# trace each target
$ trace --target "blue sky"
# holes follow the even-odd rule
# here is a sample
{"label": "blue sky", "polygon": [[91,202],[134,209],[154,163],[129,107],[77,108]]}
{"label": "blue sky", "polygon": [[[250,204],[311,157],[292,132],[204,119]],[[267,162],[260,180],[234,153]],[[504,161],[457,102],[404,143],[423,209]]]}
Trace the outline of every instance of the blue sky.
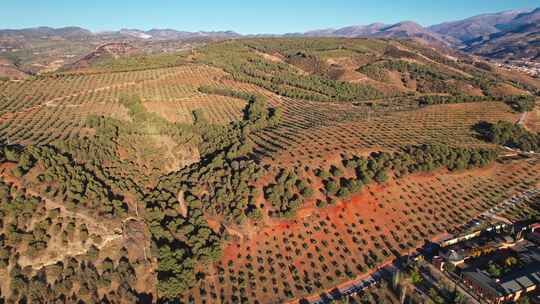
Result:
{"label": "blue sky", "polygon": [[423,25],[430,25],[446,21],[460,19],[479,14],[519,8],[532,8],[540,6],[540,0],[416,0],[348,0],[275,0],[269,1],[253,0],[249,1],[227,0],[146,0],[93,0],[89,1],[77,0],[3,0],[0,16],[0,28],[19,28],[41,26],[61,27],[66,26],[80,26],[96,31],[130,28],[148,29],[155,28],[170,28],[189,31],[208,30],[233,30],[243,34],[264,33],[282,33],[378,22],[393,23],[405,20],[414,20]]}

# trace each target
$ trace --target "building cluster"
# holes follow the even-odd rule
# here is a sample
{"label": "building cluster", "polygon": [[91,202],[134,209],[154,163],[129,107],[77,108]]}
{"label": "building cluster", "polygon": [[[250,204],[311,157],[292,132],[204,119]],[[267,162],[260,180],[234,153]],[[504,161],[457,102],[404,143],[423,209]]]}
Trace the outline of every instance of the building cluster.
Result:
{"label": "building cluster", "polygon": [[0,49],[0,53],[15,52],[17,52],[21,50],[19,49],[14,47],[6,46],[1,46]]}
{"label": "building cluster", "polygon": [[518,71],[529,75],[534,77],[539,76],[540,76],[540,62],[528,61],[507,61],[509,62],[501,63],[495,63],[495,65],[499,67],[504,69]]}
{"label": "building cluster", "polygon": [[485,303],[513,303],[526,296],[533,299],[540,300],[540,224],[536,223],[516,229],[515,226],[503,231],[494,231],[450,244],[447,239],[440,248],[438,255],[433,258],[433,264],[447,274],[478,299]]}

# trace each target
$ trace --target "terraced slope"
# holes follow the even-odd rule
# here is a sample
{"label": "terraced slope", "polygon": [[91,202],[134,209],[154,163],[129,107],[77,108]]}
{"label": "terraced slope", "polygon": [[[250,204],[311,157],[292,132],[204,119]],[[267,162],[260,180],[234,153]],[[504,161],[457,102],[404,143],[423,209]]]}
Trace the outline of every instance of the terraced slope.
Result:
{"label": "terraced slope", "polygon": [[[504,149],[472,128],[480,123],[506,121],[511,125],[523,120],[527,130],[536,130],[535,121],[517,111],[534,108],[540,84],[526,76],[500,72],[486,64],[469,64],[466,57],[453,57],[408,41],[364,39],[290,39],[252,39],[218,42],[184,54],[146,58],[135,57],[119,58],[74,70],[18,81],[0,81],[0,278],[0,300],[40,302],[84,302],[277,303],[296,300],[325,292],[347,281],[368,274],[382,264],[417,249],[427,239],[462,231],[465,224],[499,205],[513,195],[540,186],[540,162],[537,155],[524,155]],[[537,198],[498,214],[512,220],[540,216]]]}

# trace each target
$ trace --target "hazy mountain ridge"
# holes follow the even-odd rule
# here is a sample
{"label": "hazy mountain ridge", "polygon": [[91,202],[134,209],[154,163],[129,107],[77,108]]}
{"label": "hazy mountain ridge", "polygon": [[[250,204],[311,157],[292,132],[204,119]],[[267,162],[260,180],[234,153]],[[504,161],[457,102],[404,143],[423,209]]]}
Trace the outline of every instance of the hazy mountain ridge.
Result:
{"label": "hazy mountain ridge", "polygon": [[92,32],[83,28],[79,27],[64,27],[60,28],[44,27],[35,27],[37,28],[15,29],[10,29],[0,30],[0,38],[13,37],[36,38],[49,38],[52,36],[57,36],[65,38],[69,38],[85,36],[91,36],[94,34]]}
{"label": "hazy mountain ridge", "polygon": [[[425,27],[413,21],[404,21],[393,24],[375,23],[367,25],[355,25],[338,28],[317,29],[301,33],[293,32],[282,35],[269,34],[264,36],[298,36],[319,37],[326,36],[349,37],[375,37],[398,38],[409,38],[417,36],[431,37],[437,41],[442,41],[452,44],[459,42],[466,42],[480,37],[517,29],[524,25],[540,21],[540,8],[535,9],[527,9],[513,10],[489,14],[484,14],[460,20],[447,22]],[[182,39],[198,37],[207,37],[230,38],[249,36],[261,36],[259,35],[244,35],[231,31],[202,31],[192,32],[173,29],[162,29],[156,28],[148,30],[132,29],[122,29],[115,31],[92,32],[84,28],[72,26],[59,28],[41,27],[22,29],[10,29],[0,30],[0,38],[11,37],[46,38],[52,36],[58,36],[66,39],[92,36],[96,37],[116,35],[128,38],[161,40],[174,39]]]}
{"label": "hazy mountain ridge", "polygon": [[379,31],[383,28],[389,26],[383,23],[371,23],[373,24],[362,26],[364,25],[359,25],[349,26],[337,29],[329,28],[331,29],[315,30],[304,33],[305,36],[317,37],[324,36],[329,36],[352,37],[367,35],[372,35]]}
{"label": "hazy mountain ridge", "polygon": [[446,22],[428,27],[430,31],[451,36],[462,41],[473,39],[479,36],[488,35],[501,31],[500,26],[503,24],[509,23],[521,14],[529,12],[529,10],[513,10],[499,13],[488,14],[484,14],[456,21]]}
{"label": "hazy mountain ridge", "polygon": [[434,43],[459,47],[468,45],[469,41],[473,43],[478,43],[479,37],[490,38],[491,35],[514,31],[528,24],[540,22],[540,8],[535,9],[522,9],[475,16],[461,20],[445,22],[440,24],[425,27],[413,21],[404,21],[393,24],[375,23],[367,25],[355,25],[338,28],[317,29],[305,32],[293,32],[282,35],[244,35],[231,31],[201,31],[193,32],[170,29],[160,29],[156,28],[148,30],[132,29],[121,29],[116,31],[93,32],[80,27],[66,27],[60,28],[42,27],[23,29],[12,29],[0,30],[0,39],[11,38],[47,39],[53,37],[65,39],[79,39],[91,37],[98,38],[134,39],[151,40],[169,40],[188,39],[201,37],[212,38],[234,38],[256,36],[292,36],[315,37],[370,37],[408,39],[415,39],[430,43]]}
{"label": "hazy mountain ridge", "polygon": [[[178,31],[171,29],[153,29],[146,31],[135,29],[123,29],[116,31],[109,31],[95,32],[79,27],[65,27],[61,28],[41,27],[36,28],[0,30],[0,59],[4,63],[0,69],[0,77],[21,78],[25,75],[32,75],[55,70],[64,66],[84,66],[101,58],[111,55],[116,56],[115,51],[111,54],[101,46],[129,44],[136,48],[142,53],[168,53],[175,52],[209,41],[242,37],[233,31],[197,32]],[[127,55],[120,51],[119,56]]]}
{"label": "hazy mountain ridge", "polygon": [[441,34],[434,33],[423,27],[419,24],[415,22],[411,21],[405,21],[389,26],[385,27],[381,29],[377,32],[372,35],[374,37],[386,38],[409,39],[409,38],[414,39],[420,40],[424,42],[431,43],[446,45],[450,45],[454,43],[453,39],[451,37],[447,37]]}
{"label": "hazy mountain ridge", "polygon": [[0,30],[0,58],[10,63],[10,74],[17,69],[26,73],[38,73],[46,69],[54,69],[60,65],[73,63],[77,60],[84,60],[85,56],[100,46],[111,43],[132,43],[143,49],[148,48],[162,52],[170,52],[183,48],[174,44],[190,43],[190,41],[201,41],[239,38],[244,37],[339,37],[352,38],[363,37],[397,39],[408,39],[438,47],[451,48],[486,57],[501,60],[514,60],[537,61],[540,56],[539,38],[540,8],[535,9],[522,9],[475,16],[461,20],[448,22],[425,27],[413,21],[405,21],[393,24],[375,23],[364,25],[353,25],[335,29],[331,28],[279,35],[273,34],[244,35],[231,31],[202,31],[194,32],[154,28],[149,30],[123,29],[112,31],[93,32],[83,28],[74,26],[58,28],[44,27]]}
{"label": "hazy mountain ridge", "polygon": [[507,59],[515,59],[537,61],[540,57],[540,24],[539,22],[523,25],[521,27],[503,32],[493,34],[487,37],[479,37],[478,40],[474,40],[470,41],[468,47],[463,50],[483,56],[493,58],[506,60]]}
{"label": "hazy mountain ridge", "polygon": [[540,8],[531,11],[519,13],[507,23],[497,25],[498,31],[489,35],[479,36],[464,43],[468,46],[463,50],[476,54],[487,57],[505,60],[524,60],[537,61],[540,57]]}
{"label": "hazy mountain ridge", "polygon": [[61,28],[41,27],[36,28],[18,29],[10,29],[0,30],[0,39],[12,37],[32,39],[41,38],[50,38],[56,36],[67,40],[81,38],[86,38],[90,36],[94,38],[116,36],[120,38],[167,40],[184,39],[198,37],[227,38],[240,37],[241,35],[232,31],[202,31],[196,32],[180,31],[172,29],[152,29],[147,31],[136,29],[122,29],[115,31],[92,32],[86,29],[78,27],[65,27]]}
{"label": "hazy mountain ridge", "polygon": [[471,53],[493,58],[504,59],[537,60],[540,56],[538,52],[538,26],[540,22],[540,8],[534,9],[521,9],[489,14],[484,14],[456,21],[446,22],[426,27],[412,21],[405,21],[390,25],[379,23],[364,26],[362,25],[349,26],[337,29],[314,30],[301,34],[294,34],[298,36],[319,37],[365,37],[411,39],[429,44],[448,46],[464,50]]}

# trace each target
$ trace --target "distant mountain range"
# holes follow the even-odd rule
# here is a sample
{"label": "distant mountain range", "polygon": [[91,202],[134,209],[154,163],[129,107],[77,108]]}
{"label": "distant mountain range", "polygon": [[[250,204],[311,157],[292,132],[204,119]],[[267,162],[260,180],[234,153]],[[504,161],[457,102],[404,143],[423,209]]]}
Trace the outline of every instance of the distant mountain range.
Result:
{"label": "distant mountain range", "polygon": [[375,23],[368,25],[349,26],[337,29],[325,29],[309,31],[304,33],[291,33],[286,36],[329,37],[346,37],[350,38],[359,37],[393,38],[402,39],[413,39],[421,42],[458,48],[479,55],[500,59],[514,59],[537,60],[540,56],[540,36],[539,32],[540,22],[540,8],[530,9],[514,10],[491,14],[484,14],[457,21],[447,22],[427,27],[422,26],[412,21],[406,21],[391,25],[380,23]]}
{"label": "distant mountain range", "polygon": [[57,28],[43,27],[14,30],[0,30],[0,52],[12,49],[23,49],[30,48],[38,42],[51,40],[95,45],[102,43],[138,41],[142,42],[173,41],[195,39],[231,39],[244,37],[273,36],[324,37],[346,37],[351,38],[362,37],[409,39],[437,46],[450,47],[486,57],[504,60],[512,59],[529,60],[539,60],[540,54],[540,8],[507,11],[498,13],[480,15],[457,21],[448,22],[426,27],[412,21],[406,21],[394,24],[375,23],[368,25],[361,25],[349,26],[337,29],[325,29],[309,31],[304,33],[293,33],[282,35],[258,35],[244,36],[232,31],[198,32],[190,32],[171,29],[152,29],[147,31],[136,29],[122,29],[118,31],[100,32],[94,33],[81,27],[73,27]]}
{"label": "distant mountain range", "polygon": [[540,61],[540,8],[529,12],[517,14],[510,22],[496,24],[501,29],[488,35],[480,35],[465,41],[466,46],[465,51],[487,57],[501,59],[518,59],[536,61]]}
{"label": "distant mountain range", "polygon": [[50,28],[52,27],[39,27],[35,28],[17,29],[12,29],[0,30],[0,37],[5,39],[10,38],[35,39],[39,39],[55,37],[61,37],[65,39],[69,39],[85,37],[91,36],[94,34],[88,30],[78,27]]}
{"label": "distant mountain range", "polygon": [[84,39],[90,37],[98,37],[108,38],[115,37],[119,39],[142,39],[165,40],[187,39],[201,37],[228,38],[241,37],[240,34],[230,31],[202,32],[192,32],[180,31],[169,29],[152,29],[148,31],[144,31],[136,29],[122,29],[118,31],[112,31],[98,32],[94,33],[86,29],[78,27],[51,28],[49,27],[38,27],[36,28],[31,28],[14,30],[10,29],[6,30],[0,30],[0,38],[32,38],[37,39],[60,38],[69,40],[72,39]]}
{"label": "distant mountain range", "polygon": [[[0,30],[0,77],[6,77],[20,79],[26,76],[56,70],[65,66],[79,66],[83,67],[100,58],[111,57],[140,53],[156,53],[181,51],[214,40],[231,39],[243,36],[230,31],[202,32],[190,32],[167,29],[153,29],[146,31],[135,29],[123,29],[116,31],[92,32],[84,28],[76,27],[53,28],[49,27],[39,27],[35,28]],[[137,50],[125,50],[127,44]]]}
{"label": "distant mountain range", "polygon": [[243,36],[233,31],[225,31],[205,32],[203,31],[197,32],[179,31],[171,29],[152,29],[148,31],[143,31],[135,29],[123,29],[118,32],[118,34],[142,39],[165,40],[189,39],[194,38],[235,38]]}
{"label": "distant mountain range", "polygon": [[385,38],[408,39],[415,39],[427,43],[434,43],[444,45],[448,45],[455,42],[453,38],[437,33],[431,31],[412,21],[405,21],[391,25],[387,25],[382,23],[375,23],[368,25],[362,25],[350,26],[337,29],[331,29],[315,30],[304,33],[297,33],[285,34],[289,36],[326,37],[344,37],[351,38],[364,37]]}
{"label": "distant mountain range", "polygon": [[462,20],[442,23],[428,27],[430,31],[441,34],[448,35],[465,42],[482,36],[486,36],[501,32],[515,24],[515,18],[521,15],[526,15],[531,11],[527,10],[513,10],[499,13],[479,15]]}

